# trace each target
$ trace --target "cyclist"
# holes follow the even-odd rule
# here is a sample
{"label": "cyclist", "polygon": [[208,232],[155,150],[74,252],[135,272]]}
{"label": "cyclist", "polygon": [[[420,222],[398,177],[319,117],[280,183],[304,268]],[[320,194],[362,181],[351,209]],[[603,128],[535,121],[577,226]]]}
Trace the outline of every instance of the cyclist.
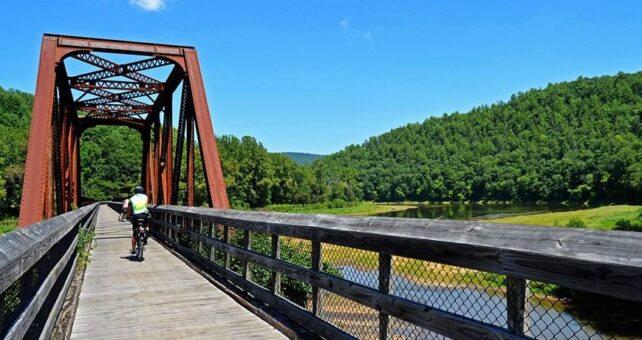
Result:
{"label": "cyclist", "polygon": [[[136,186],[134,189],[134,194],[129,200],[129,204],[132,214],[131,219],[133,232],[131,241],[132,247],[130,251],[131,255],[135,253],[136,243],[136,220],[144,220],[147,235],[149,231],[149,222],[148,199],[147,195],[144,194],[144,190],[142,186]],[[144,242],[146,245],[147,241],[145,238]]]}

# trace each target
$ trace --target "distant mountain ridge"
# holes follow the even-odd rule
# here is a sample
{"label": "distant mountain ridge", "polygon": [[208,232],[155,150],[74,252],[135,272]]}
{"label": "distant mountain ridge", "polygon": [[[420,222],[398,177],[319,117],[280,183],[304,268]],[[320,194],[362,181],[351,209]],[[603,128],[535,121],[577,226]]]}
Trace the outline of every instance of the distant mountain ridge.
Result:
{"label": "distant mountain ridge", "polygon": [[315,161],[324,157],[326,156],[324,155],[307,153],[295,152],[284,152],[280,153],[288,157],[300,165],[305,165],[310,164]]}

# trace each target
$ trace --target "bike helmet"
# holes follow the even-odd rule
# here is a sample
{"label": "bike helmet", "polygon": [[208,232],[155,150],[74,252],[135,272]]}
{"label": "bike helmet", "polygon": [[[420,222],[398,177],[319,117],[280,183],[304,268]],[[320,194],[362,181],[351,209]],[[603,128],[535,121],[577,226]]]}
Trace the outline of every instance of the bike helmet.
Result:
{"label": "bike helmet", "polygon": [[134,193],[137,194],[143,194],[144,192],[144,188],[141,186],[136,186],[134,189]]}

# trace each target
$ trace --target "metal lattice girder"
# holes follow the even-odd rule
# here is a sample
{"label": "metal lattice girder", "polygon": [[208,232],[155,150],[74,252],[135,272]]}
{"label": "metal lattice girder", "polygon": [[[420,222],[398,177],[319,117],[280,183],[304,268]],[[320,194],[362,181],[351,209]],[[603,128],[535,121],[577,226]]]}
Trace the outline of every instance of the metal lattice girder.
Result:
{"label": "metal lattice girder", "polygon": [[101,70],[75,76],[69,79],[73,84],[80,81],[97,80],[118,76],[126,77],[140,82],[154,84],[160,83],[160,81],[140,73],[138,71],[160,67],[171,64],[168,60],[153,58],[121,65],[95,55],[88,53],[84,53],[73,56],[74,58],[103,69]]}
{"label": "metal lattice girder", "polygon": [[131,98],[131,92],[123,93],[115,93],[107,91],[100,89],[91,89],[87,91],[91,94],[98,96],[98,98],[94,98],[78,102],[76,104],[77,107],[82,106],[102,104],[107,104],[113,102],[119,102],[127,105],[138,106],[148,105],[148,104]]}
{"label": "metal lattice girder", "polygon": [[142,92],[149,93],[153,93],[162,91],[164,87],[163,83],[153,84],[131,81],[103,80],[96,81],[92,81],[73,83],[72,88],[83,91],[90,89],[117,90],[124,90]]}
{"label": "metal lattice girder", "polygon": [[76,108],[80,111],[90,112],[109,113],[147,113],[151,112],[152,107],[148,105],[140,106],[124,105],[112,104],[98,104],[92,105],[83,106]]}

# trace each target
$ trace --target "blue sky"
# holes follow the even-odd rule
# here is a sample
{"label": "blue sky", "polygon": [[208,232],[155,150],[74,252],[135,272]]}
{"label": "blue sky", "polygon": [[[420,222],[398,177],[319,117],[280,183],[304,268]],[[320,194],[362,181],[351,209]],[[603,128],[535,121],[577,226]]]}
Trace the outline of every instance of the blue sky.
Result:
{"label": "blue sky", "polygon": [[475,106],[508,99],[512,93],[578,77],[640,71],[642,67],[642,1],[543,1],[523,0],[501,1],[356,1],[343,0],[303,1],[87,0],[81,1],[1,1],[0,22],[2,26],[0,62],[0,86],[33,92],[42,32],[197,46],[216,134],[253,135],[271,151],[295,151],[328,154],[408,123],[422,121],[430,116],[457,111],[464,112]]}

